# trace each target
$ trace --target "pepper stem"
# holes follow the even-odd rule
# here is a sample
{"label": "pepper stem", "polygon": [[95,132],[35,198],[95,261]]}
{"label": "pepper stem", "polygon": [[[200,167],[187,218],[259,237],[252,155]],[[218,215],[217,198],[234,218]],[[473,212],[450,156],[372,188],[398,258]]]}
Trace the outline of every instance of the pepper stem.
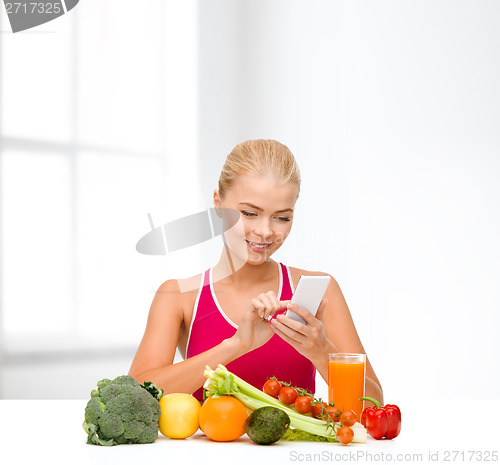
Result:
{"label": "pepper stem", "polygon": [[382,408],[380,403],[375,399],[371,397],[361,397],[360,400],[366,400],[371,402],[375,404],[376,408],[378,409]]}

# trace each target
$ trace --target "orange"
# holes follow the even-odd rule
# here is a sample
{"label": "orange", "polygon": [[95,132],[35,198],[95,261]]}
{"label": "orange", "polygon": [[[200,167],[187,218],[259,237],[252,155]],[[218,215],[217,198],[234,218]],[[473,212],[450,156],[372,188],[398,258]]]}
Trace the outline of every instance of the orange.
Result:
{"label": "orange", "polygon": [[215,441],[232,441],[242,436],[245,432],[245,422],[249,415],[245,406],[237,399],[231,396],[223,396],[215,398],[208,397],[200,408],[199,419],[200,428],[207,437]]}

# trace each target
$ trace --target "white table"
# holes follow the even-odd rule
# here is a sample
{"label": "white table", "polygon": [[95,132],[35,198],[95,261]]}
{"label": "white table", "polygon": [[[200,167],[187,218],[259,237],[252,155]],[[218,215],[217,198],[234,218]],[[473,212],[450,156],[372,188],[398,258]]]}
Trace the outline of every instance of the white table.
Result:
{"label": "white table", "polygon": [[402,433],[396,439],[377,441],[369,437],[366,444],[353,444],[346,446],[340,444],[281,441],[270,446],[260,446],[252,442],[246,435],[238,440],[228,443],[212,442],[200,432],[185,440],[171,440],[160,435],[155,443],[146,445],[126,445],[110,447],[87,445],[82,425],[86,400],[0,400],[0,447],[2,462],[6,459],[15,464],[49,463],[54,464],[151,464],[169,465],[174,464],[250,464],[254,465],[300,463],[403,463],[407,462],[432,463],[500,463],[499,452],[500,447],[498,419],[500,415],[500,400],[469,400],[460,403],[438,400],[416,402],[411,400],[393,401],[401,407],[403,419]]}

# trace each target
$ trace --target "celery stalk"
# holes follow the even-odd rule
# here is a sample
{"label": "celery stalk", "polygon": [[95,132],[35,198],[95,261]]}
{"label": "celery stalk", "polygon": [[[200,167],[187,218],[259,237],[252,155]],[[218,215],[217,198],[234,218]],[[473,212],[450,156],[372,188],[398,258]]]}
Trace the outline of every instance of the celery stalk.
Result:
{"label": "celery stalk", "polygon": [[[207,379],[203,387],[207,390],[207,395],[216,397],[224,395],[231,395],[238,399],[248,408],[252,410],[266,406],[272,406],[280,409],[286,412],[290,418],[290,427],[315,435],[321,436],[327,438],[331,441],[336,441],[336,430],[340,427],[339,423],[330,423],[299,413],[293,408],[284,404],[278,400],[258,389],[229,371],[225,366],[219,364],[217,368],[214,370],[207,366],[205,370],[204,374]],[[352,428],[354,432],[354,438],[353,442],[366,442],[366,430],[361,424],[357,423]]]}

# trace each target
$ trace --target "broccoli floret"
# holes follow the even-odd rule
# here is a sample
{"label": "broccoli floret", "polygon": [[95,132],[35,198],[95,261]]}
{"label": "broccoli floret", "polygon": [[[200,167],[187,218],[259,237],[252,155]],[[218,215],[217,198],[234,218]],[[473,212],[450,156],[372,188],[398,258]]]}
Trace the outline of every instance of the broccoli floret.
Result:
{"label": "broccoli floret", "polygon": [[124,433],[124,428],[123,423],[121,419],[118,415],[110,413],[105,410],[99,419],[100,430],[103,436],[109,438],[116,438],[120,436]]}
{"label": "broccoli floret", "polygon": [[145,423],[135,420],[130,420],[132,421],[125,422],[124,425],[124,438],[129,439],[138,438],[141,434],[145,427]]}
{"label": "broccoli floret", "polygon": [[124,385],[128,385],[136,387],[141,386],[133,377],[126,375],[122,375],[117,377],[110,383],[115,384]]}
{"label": "broccoli floret", "polygon": [[85,421],[83,426],[88,436],[87,443],[101,445],[115,445],[129,443],[153,443],[158,436],[158,422],[161,411],[158,399],[150,393],[151,387],[162,393],[154,384],[148,382],[146,387],[140,384],[131,376],[123,375],[112,380],[104,379],[97,383],[97,389],[91,392],[91,397],[85,409]]}
{"label": "broccoli floret", "polygon": [[105,404],[101,401],[99,397],[93,395],[87,404],[85,411],[85,419],[88,424],[97,424],[99,419],[99,418],[106,409]]}
{"label": "broccoli floret", "polygon": [[158,435],[158,427],[155,428],[154,423],[149,423],[151,424],[146,424],[144,428],[140,434],[136,443],[145,444],[151,443],[155,441]]}

